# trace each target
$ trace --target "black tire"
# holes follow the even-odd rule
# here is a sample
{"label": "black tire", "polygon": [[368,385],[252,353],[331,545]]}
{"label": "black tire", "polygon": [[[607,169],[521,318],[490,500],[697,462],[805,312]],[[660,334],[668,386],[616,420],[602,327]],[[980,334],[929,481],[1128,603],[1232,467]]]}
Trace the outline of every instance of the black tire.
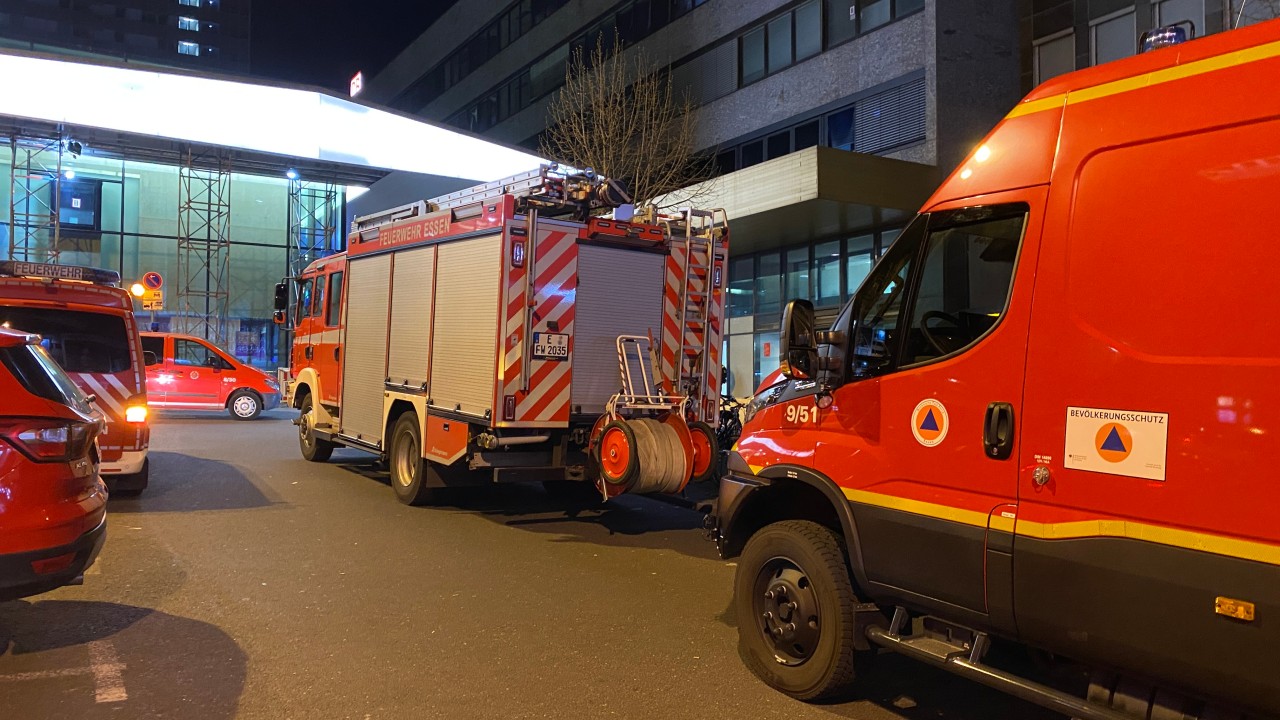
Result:
{"label": "black tire", "polygon": [[767,525],[749,540],[738,563],[733,601],[739,626],[739,653],[746,665],[764,682],[784,694],[805,701],[823,700],[846,693],[854,681],[854,607],[857,602],[849,576],[843,546],[835,532],[812,521],[790,520]]}
{"label": "black tire", "polygon": [[311,415],[313,407],[312,395],[308,394],[302,400],[299,405],[299,418],[298,422],[299,434],[299,444],[302,457],[310,462],[325,462],[329,460],[335,448],[334,442],[318,438],[314,435],[314,419]]}
{"label": "black tire", "polygon": [[149,485],[149,458],[145,458],[140,472],[132,474],[115,476],[108,479],[108,497],[125,498],[139,497]]}
{"label": "black tire", "polygon": [[263,406],[262,398],[256,392],[246,389],[238,389],[231,394],[227,402],[227,410],[232,417],[238,420],[253,420],[258,418],[261,414]]}
{"label": "black tire", "polygon": [[391,485],[398,499],[405,504],[415,506],[426,504],[430,500],[431,491],[426,482],[427,470],[426,461],[422,456],[421,436],[416,412],[409,411],[399,416],[393,428],[389,445],[388,462],[391,478]]}

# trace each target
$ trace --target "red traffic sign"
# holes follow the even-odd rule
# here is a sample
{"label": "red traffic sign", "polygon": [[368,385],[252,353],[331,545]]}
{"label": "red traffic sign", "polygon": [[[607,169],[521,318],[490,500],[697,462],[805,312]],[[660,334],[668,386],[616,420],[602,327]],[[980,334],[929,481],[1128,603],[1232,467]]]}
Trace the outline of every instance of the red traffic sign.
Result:
{"label": "red traffic sign", "polygon": [[159,272],[152,272],[144,273],[142,280],[144,287],[150,290],[157,290],[163,287],[163,279]]}

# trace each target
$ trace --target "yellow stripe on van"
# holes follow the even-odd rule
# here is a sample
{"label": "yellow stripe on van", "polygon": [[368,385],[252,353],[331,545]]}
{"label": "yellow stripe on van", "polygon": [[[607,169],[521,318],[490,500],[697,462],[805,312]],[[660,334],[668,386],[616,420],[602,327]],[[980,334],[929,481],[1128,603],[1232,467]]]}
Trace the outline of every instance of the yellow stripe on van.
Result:
{"label": "yellow stripe on van", "polygon": [[1072,104],[1076,104],[1156,85],[1280,56],[1280,40],[1265,44],[1143,74],[1019,104],[1007,115],[1006,119],[1032,114]]}
{"label": "yellow stripe on van", "polygon": [[[1114,519],[1057,523],[1041,523],[1018,519],[1016,525],[1016,535],[1047,540],[1102,538],[1125,538],[1280,566],[1280,546],[1163,526]],[[843,492],[849,501],[910,513],[982,528],[988,527],[988,514],[981,512],[883,494],[844,488]],[[1015,529],[1014,520],[997,514],[991,517],[991,528],[1009,533]]]}

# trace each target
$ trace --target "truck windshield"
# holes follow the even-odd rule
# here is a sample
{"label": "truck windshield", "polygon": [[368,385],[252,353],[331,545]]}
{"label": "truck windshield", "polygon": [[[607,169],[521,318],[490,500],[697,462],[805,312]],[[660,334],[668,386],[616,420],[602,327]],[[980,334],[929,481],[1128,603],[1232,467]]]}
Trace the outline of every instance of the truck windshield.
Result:
{"label": "truck windshield", "polygon": [[0,325],[42,336],[42,346],[63,369],[71,373],[119,373],[131,368],[129,335],[122,317],[116,314],[45,308],[0,307]]}

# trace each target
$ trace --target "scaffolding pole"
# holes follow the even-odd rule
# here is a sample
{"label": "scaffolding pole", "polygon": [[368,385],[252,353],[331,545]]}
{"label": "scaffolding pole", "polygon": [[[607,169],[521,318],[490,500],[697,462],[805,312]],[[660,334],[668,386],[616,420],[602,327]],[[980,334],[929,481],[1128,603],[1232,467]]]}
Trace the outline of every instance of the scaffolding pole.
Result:
{"label": "scaffolding pole", "polygon": [[295,178],[289,181],[288,189],[289,239],[289,271],[292,276],[298,276],[310,262],[341,250],[338,238],[339,198],[338,187],[331,183],[310,182]]}
{"label": "scaffolding pole", "polygon": [[188,147],[184,152],[179,170],[178,240],[177,318],[182,332],[207,339],[222,347],[227,347],[229,336],[228,320],[230,300],[230,263],[231,171],[229,158],[221,152],[196,153]]}
{"label": "scaffolding pole", "polygon": [[56,262],[60,251],[59,199],[61,190],[63,137],[43,138],[21,137],[16,135],[10,138],[11,160],[10,216],[8,259],[35,262]]}

